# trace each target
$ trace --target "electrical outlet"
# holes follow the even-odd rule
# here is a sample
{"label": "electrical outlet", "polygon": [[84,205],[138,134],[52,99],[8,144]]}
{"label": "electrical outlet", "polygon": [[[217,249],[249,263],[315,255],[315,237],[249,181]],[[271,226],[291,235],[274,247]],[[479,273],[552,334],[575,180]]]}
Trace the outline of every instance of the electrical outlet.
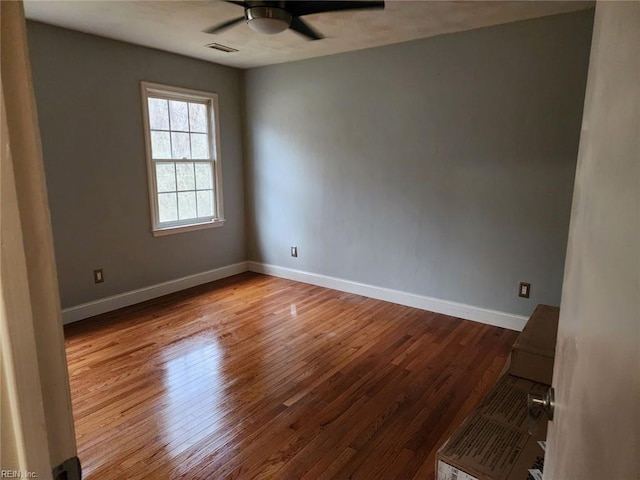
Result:
{"label": "electrical outlet", "polygon": [[102,283],[104,282],[104,278],[103,269],[97,269],[93,271],[94,275],[94,283]]}
{"label": "electrical outlet", "polygon": [[298,255],[297,246],[292,246],[291,249],[291,256],[293,257],[297,257]]}
{"label": "electrical outlet", "polygon": [[529,283],[524,282],[520,282],[519,287],[519,292],[518,296],[524,298],[529,298],[530,296],[531,284]]}

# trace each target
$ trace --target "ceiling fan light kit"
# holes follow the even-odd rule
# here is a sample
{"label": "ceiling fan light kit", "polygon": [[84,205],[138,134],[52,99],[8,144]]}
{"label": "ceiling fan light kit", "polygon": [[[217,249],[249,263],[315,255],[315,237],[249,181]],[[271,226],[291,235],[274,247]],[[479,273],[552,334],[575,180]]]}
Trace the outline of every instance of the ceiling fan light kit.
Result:
{"label": "ceiling fan light kit", "polygon": [[245,14],[246,22],[251,29],[259,33],[270,35],[280,33],[289,28],[292,19],[292,15],[283,9],[272,7],[263,6],[261,7],[254,7],[246,9]]}

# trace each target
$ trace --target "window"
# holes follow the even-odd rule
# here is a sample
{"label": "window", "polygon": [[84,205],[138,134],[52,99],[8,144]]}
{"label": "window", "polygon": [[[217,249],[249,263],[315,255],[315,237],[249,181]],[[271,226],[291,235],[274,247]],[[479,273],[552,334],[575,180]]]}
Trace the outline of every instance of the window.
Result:
{"label": "window", "polygon": [[222,225],[224,222],[222,208],[221,171],[219,152],[218,106],[216,94],[142,82],[142,94],[153,233],[159,235]]}

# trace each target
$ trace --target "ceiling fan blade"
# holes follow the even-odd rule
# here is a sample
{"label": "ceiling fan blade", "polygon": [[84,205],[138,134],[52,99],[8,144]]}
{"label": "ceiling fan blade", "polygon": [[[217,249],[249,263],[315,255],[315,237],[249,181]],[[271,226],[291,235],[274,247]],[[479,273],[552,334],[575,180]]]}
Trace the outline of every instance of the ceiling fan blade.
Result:
{"label": "ceiling fan blade", "polygon": [[318,13],[337,11],[365,9],[384,9],[385,1],[343,1],[321,0],[319,1],[287,1],[284,8],[294,16],[300,16]]}
{"label": "ceiling fan blade", "polygon": [[318,40],[324,38],[322,35],[311,27],[305,22],[298,17],[294,17],[292,20],[289,28],[306,37],[310,40]]}
{"label": "ceiling fan blade", "polygon": [[248,6],[247,2],[243,1],[237,1],[229,0],[225,0],[227,4],[228,3],[234,4],[245,8],[249,7]]}
{"label": "ceiling fan blade", "polygon": [[213,26],[203,31],[205,33],[214,34],[219,33],[245,20],[245,16],[243,16],[228,21],[218,25]]}

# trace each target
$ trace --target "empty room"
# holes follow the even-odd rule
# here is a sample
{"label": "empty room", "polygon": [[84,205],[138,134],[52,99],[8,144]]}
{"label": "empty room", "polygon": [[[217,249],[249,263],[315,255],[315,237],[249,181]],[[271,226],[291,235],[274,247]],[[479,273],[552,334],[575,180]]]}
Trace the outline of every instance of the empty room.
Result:
{"label": "empty room", "polygon": [[68,479],[388,479],[483,480],[605,478],[624,480],[640,476],[640,170],[640,3],[572,1],[52,1],[1,1],[2,13],[2,449],[0,477]]}

